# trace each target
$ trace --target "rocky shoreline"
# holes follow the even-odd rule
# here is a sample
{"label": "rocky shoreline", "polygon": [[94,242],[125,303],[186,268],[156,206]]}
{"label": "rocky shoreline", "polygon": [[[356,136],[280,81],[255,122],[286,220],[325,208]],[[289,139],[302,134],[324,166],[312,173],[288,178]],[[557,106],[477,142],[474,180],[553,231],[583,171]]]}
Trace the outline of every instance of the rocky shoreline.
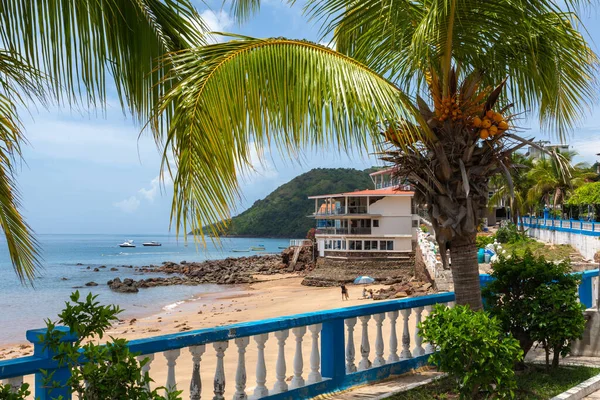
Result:
{"label": "rocky shoreline", "polygon": [[127,293],[137,293],[139,289],[159,286],[180,285],[223,284],[246,284],[256,282],[255,275],[270,275],[288,273],[301,273],[312,270],[314,266],[312,259],[312,249],[308,247],[302,249],[296,263],[292,265],[293,249],[287,249],[276,255],[257,255],[235,258],[231,257],[219,260],[209,260],[201,262],[191,262],[181,261],[180,263],[166,262],[159,266],[153,265],[134,268],[137,273],[157,273],[177,276],[147,278],[136,280],[128,278],[124,279],[116,278],[107,282],[110,289],[116,292]]}

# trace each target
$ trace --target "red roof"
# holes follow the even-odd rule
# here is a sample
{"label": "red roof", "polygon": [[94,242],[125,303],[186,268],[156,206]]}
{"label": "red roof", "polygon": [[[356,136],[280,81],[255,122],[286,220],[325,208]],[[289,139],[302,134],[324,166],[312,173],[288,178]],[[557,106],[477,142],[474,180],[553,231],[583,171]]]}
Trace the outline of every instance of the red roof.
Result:
{"label": "red roof", "polygon": [[362,190],[351,192],[324,195],[314,196],[309,196],[309,199],[329,197],[357,196],[363,197],[364,196],[413,196],[415,192],[409,191],[399,190],[393,187],[388,187],[390,188]]}

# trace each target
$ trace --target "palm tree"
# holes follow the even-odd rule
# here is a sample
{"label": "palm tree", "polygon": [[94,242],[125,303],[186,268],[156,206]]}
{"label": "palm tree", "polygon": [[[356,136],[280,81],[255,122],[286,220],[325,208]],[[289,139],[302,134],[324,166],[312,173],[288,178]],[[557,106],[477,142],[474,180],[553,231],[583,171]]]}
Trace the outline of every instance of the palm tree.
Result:
{"label": "palm tree", "polygon": [[[519,153],[513,153],[511,159],[511,164],[509,168],[510,173],[509,178],[504,174],[497,174],[490,179],[491,187],[494,191],[494,195],[490,198],[489,205],[498,204],[502,199],[509,199],[512,221],[517,226],[524,215],[531,211],[531,204],[527,197],[528,193],[534,184],[534,181],[529,173],[533,166],[533,158]],[[520,225],[522,230],[524,225]],[[511,193],[511,185],[512,187],[512,196]]]}
{"label": "palm tree", "polygon": [[553,210],[561,209],[565,198],[575,189],[579,187],[595,176],[595,174],[589,171],[587,165],[583,163],[578,163],[571,166],[571,162],[576,153],[572,151],[560,152],[560,155],[566,162],[567,168],[563,168],[556,158],[548,158],[544,157],[534,162],[533,167],[528,174],[530,179],[534,182],[527,195],[528,201],[532,204],[552,205]]}
{"label": "palm tree", "polygon": [[[486,206],[489,177],[499,172],[508,173],[512,152],[530,142],[517,135],[517,113],[535,109],[544,127],[563,138],[593,99],[597,58],[575,26],[579,24],[577,7],[592,1],[510,0],[306,0],[305,12],[311,19],[322,21],[324,37],[330,38],[337,50],[306,41],[282,38],[260,39],[231,35],[228,42],[185,50],[172,56],[177,66],[170,88],[159,102],[151,125],[157,140],[166,145],[165,162],[172,152],[177,170],[174,182],[173,219],[179,229],[192,229],[227,218],[238,193],[238,169],[248,167],[252,146],[261,154],[265,146],[273,145],[284,155],[297,158],[305,149],[338,146],[342,151],[364,150],[373,143],[412,182],[427,203],[440,247],[449,245],[457,303],[482,308],[475,243],[477,220]],[[234,14],[243,19],[259,8],[261,0],[237,0],[233,2]],[[567,11],[562,11],[559,4],[565,3]]]}
{"label": "palm tree", "polygon": [[12,263],[21,280],[32,279],[40,263],[39,247],[31,230],[19,212],[19,196],[15,183],[16,166],[25,140],[20,115],[33,99],[44,105],[52,102],[60,104],[100,106],[105,102],[108,81],[113,80],[123,108],[130,110],[135,120],[146,122],[151,109],[171,83],[163,78],[174,70],[171,61],[166,55],[172,52],[203,45],[205,28],[200,18],[188,0],[12,0],[0,2],[0,225],[5,235]]}

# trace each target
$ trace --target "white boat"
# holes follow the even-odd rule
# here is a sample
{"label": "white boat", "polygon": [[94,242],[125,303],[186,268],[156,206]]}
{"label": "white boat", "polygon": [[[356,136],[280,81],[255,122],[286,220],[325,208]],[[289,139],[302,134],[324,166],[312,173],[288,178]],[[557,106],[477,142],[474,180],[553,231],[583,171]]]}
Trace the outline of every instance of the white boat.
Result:
{"label": "white boat", "polygon": [[133,240],[129,240],[124,242],[120,244],[119,243],[119,247],[125,247],[134,248],[136,247]]}
{"label": "white boat", "polygon": [[144,241],[143,246],[161,246],[162,244],[158,242],[154,241],[150,241],[152,242],[145,242]]}

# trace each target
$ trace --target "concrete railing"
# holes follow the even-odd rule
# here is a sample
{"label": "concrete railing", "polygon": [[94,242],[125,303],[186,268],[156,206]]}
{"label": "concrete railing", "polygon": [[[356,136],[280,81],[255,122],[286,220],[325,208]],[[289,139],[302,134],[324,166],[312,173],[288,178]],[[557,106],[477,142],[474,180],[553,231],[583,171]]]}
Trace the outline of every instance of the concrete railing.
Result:
{"label": "concrete railing", "polygon": [[[213,399],[223,400],[227,391],[234,400],[251,398],[288,399],[304,399],[397,375],[426,364],[433,347],[422,341],[417,325],[428,316],[435,304],[453,304],[455,293],[449,292],[419,297],[282,317],[135,340],[129,342],[129,348],[140,360],[149,359],[142,369],[168,390],[189,388],[188,399],[199,400],[203,392],[202,377],[210,376]],[[20,385],[27,376],[34,375],[34,395],[36,399],[46,400],[61,396],[65,400],[72,399],[67,388],[61,387],[69,377],[69,371],[53,359],[53,354],[43,347],[40,338],[46,331],[42,329],[27,331],[27,339],[34,344],[34,355],[0,362],[0,378],[14,386]],[[590,307],[597,303],[596,293],[598,270],[582,272],[583,280],[578,292],[581,302]],[[166,362],[166,375],[162,382],[153,374],[152,367],[160,361]],[[44,385],[43,370],[52,375],[58,386],[53,389]],[[270,343],[276,346],[273,359],[265,355],[265,346]],[[492,278],[482,274],[480,283],[484,285]],[[235,391],[225,386],[232,378]],[[248,365],[249,352],[253,352],[252,365]],[[176,367],[187,372],[176,374]],[[225,364],[236,367],[226,371]],[[250,377],[254,382],[249,390]],[[361,350],[356,354],[357,344]],[[248,372],[255,369],[253,376]]]}
{"label": "concrete railing", "polygon": [[525,227],[545,229],[556,230],[592,236],[600,236],[600,223],[592,221],[573,220],[553,219],[548,219],[532,217],[523,217],[523,223]]}

